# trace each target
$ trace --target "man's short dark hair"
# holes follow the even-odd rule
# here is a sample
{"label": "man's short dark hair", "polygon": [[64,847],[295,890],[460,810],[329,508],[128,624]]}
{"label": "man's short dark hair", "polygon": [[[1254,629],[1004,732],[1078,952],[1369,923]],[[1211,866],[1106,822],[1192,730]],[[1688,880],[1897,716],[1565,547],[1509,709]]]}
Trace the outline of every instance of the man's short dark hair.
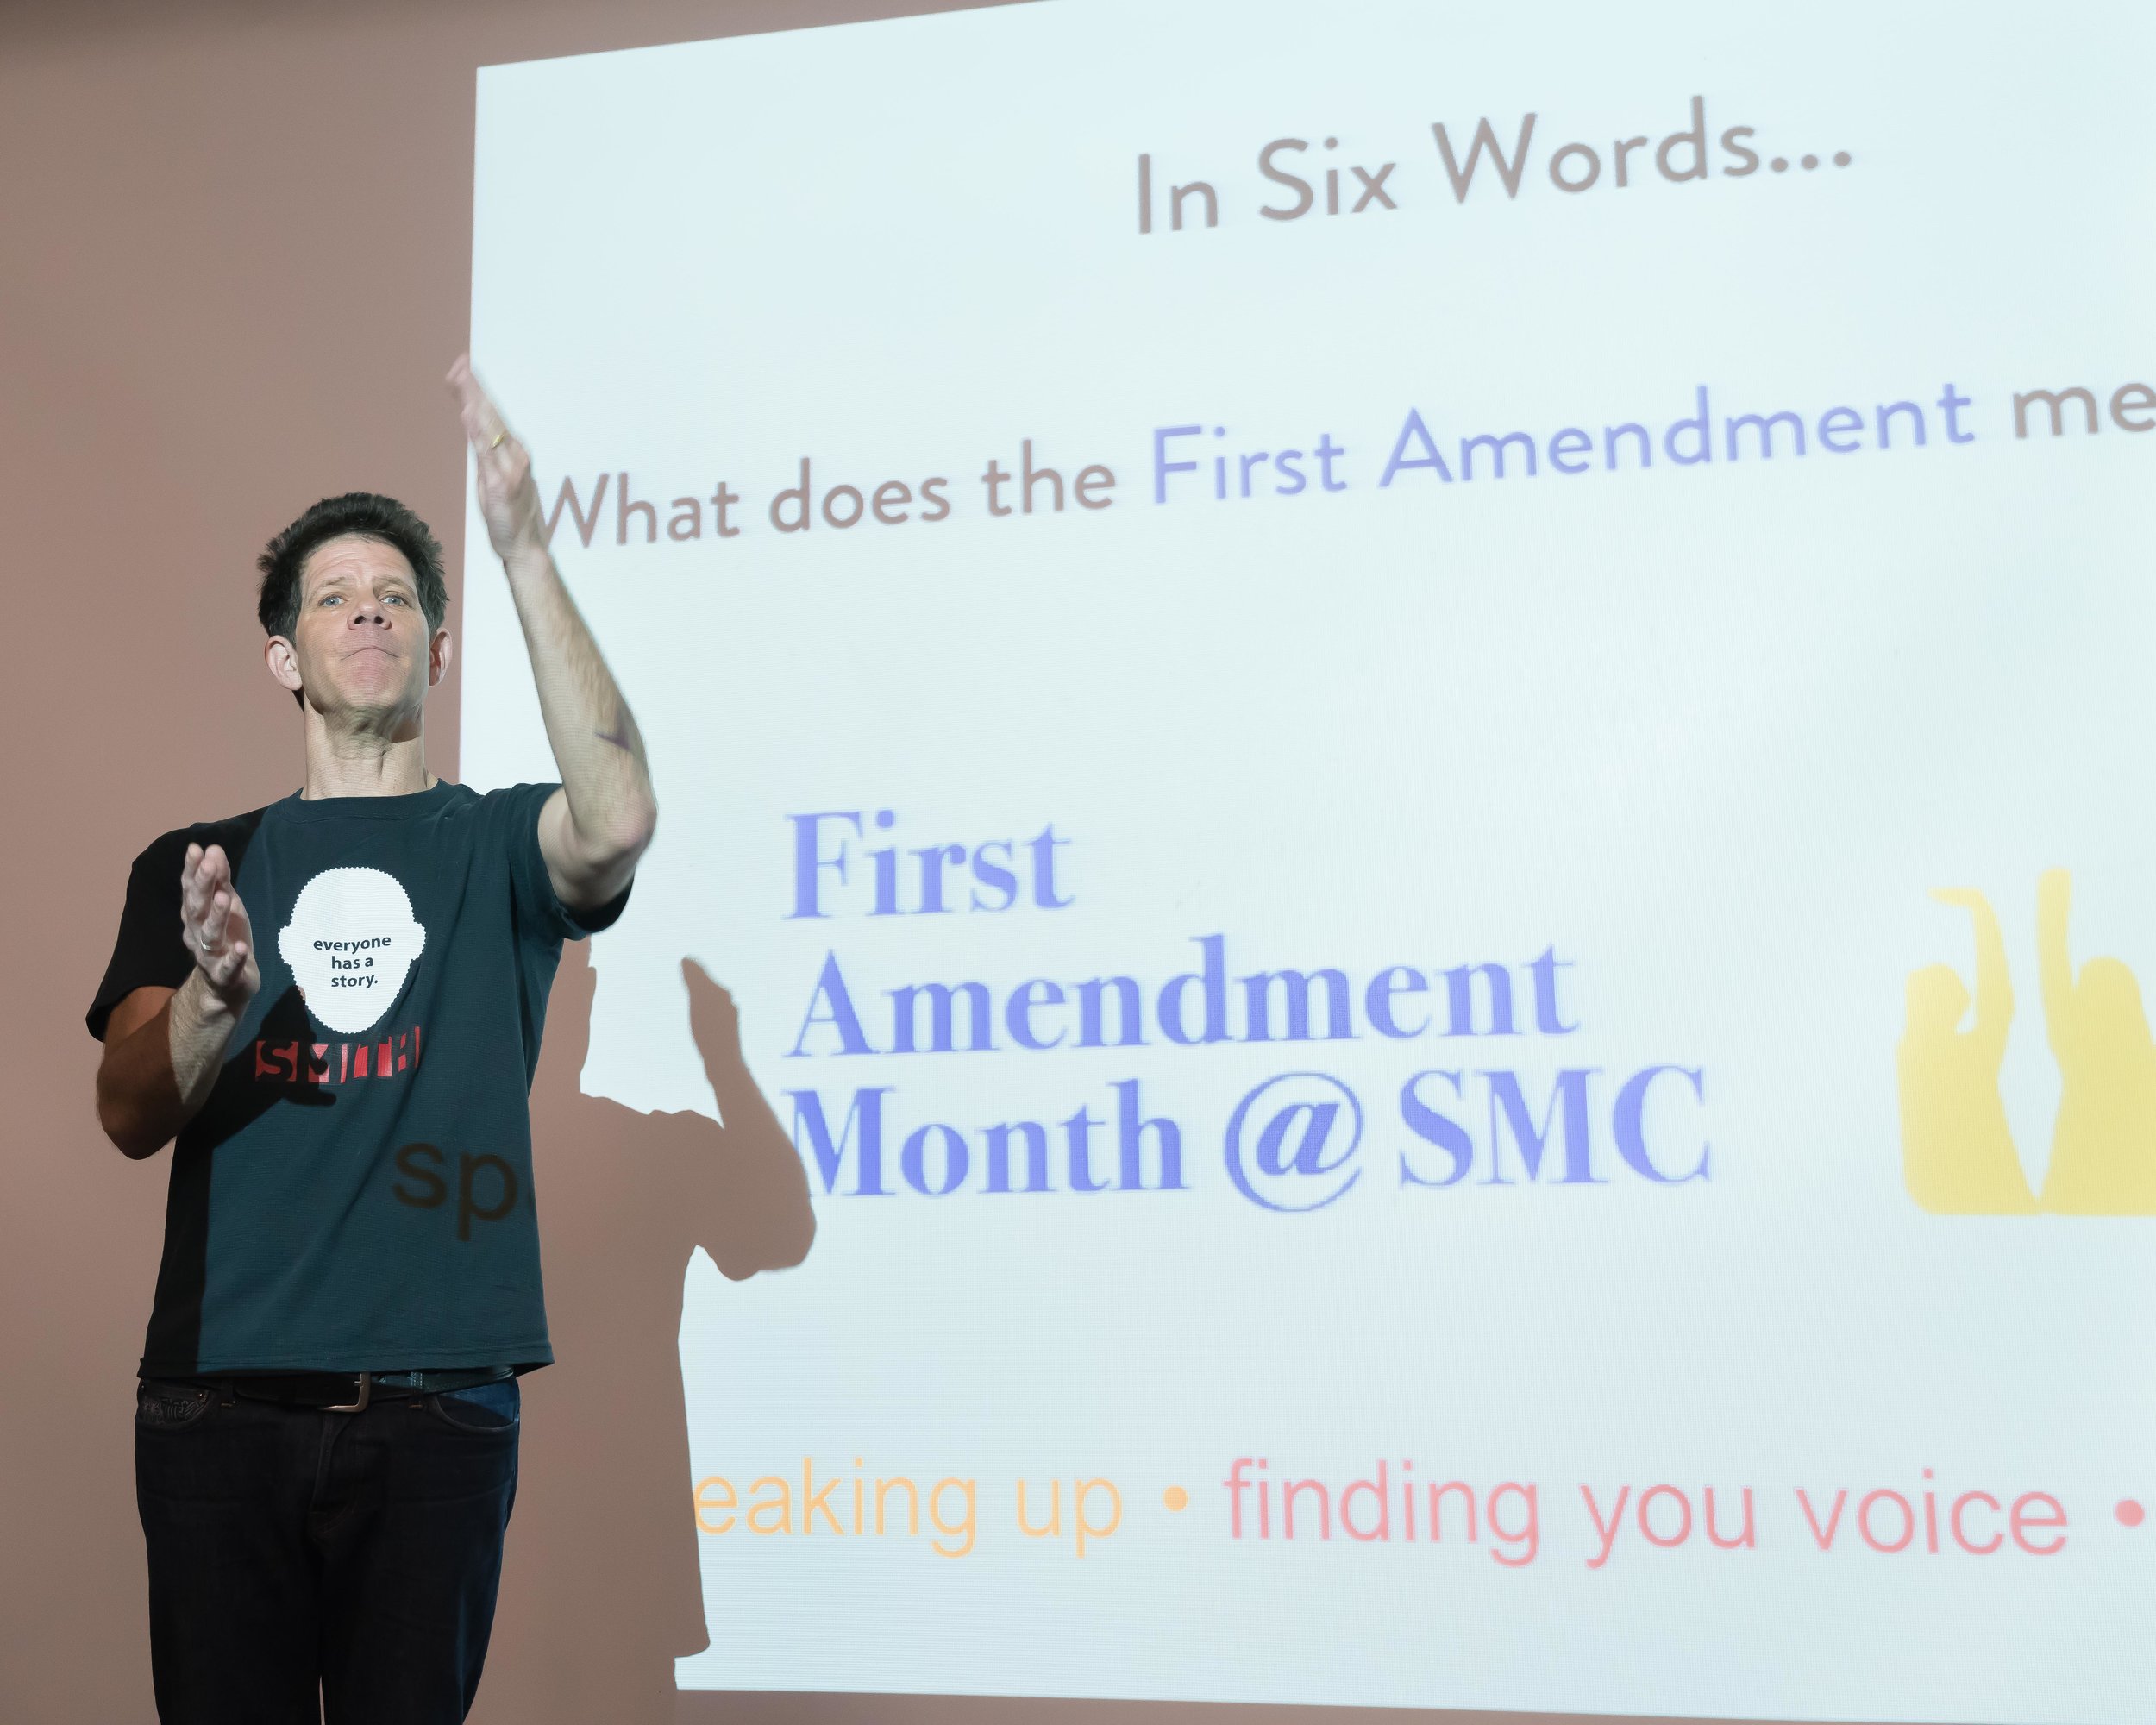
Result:
{"label": "man's short dark hair", "polygon": [[300,573],[309,555],[322,544],[342,536],[359,536],[380,541],[400,551],[414,571],[419,601],[430,633],[442,624],[448,600],[441,546],[425,523],[403,503],[380,494],[356,492],[320,500],[271,540],[257,561],[261,577],[257,614],[266,635],[291,637],[300,612]]}

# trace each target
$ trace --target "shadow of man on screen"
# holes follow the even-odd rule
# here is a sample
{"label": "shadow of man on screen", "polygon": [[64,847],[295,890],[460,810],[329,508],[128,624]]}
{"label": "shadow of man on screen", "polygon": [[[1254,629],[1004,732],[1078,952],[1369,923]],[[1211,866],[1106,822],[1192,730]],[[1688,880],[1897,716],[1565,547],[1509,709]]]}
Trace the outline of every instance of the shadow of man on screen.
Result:
{"label": "shadow of man on screen", "polygon": [[802,1263],[815,1232],[805,1168],[743,1063],[734,1000],[693,961],[683,962],[690,1026],[724,1123],[696,1113],[645,1113],[580,1090],[597,981],[585,944],[567,945],[551,994],[544,1043],[531,1097],[536,1187],[550,1332],[558,1364],[526,1377],[519,1481],[492,1650],[473,1719],[673,1725],[674,1659],[707,1646],[693,1509],[690,1452],[678,1346],[686,1268],[699,1245],[731,1280]]}

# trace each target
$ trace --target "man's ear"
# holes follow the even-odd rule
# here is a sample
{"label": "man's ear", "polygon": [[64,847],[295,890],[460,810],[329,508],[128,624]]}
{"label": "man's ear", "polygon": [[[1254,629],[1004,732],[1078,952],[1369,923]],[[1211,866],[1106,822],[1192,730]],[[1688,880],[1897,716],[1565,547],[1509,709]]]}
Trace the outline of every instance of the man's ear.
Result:
{"label": "man's ear", "polygon": [[302,681],[294,647],[289,638],[280,636],[271,636],[265,643],[265,659],[270,675],[282,687],[297,694],[302,690]]}
{"label": "man's ear", "polygon": [[442,681],[449,667],[453,655],[452,638],[445,625],[435,630],[429,647],[430,660],[429,684],[430,687],[436,686]]}

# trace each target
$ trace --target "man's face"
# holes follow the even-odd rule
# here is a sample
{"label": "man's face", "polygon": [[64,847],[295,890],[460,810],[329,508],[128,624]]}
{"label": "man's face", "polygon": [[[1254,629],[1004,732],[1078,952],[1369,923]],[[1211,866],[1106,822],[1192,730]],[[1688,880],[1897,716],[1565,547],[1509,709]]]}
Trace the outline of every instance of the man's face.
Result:
{"label": "man's face", "polygon": [[416,717],[428,689],[447,668],[448,630],[429,630],[412,569],[401,552],[380,540],[349,535],[326,542],[310,555],[301,571],[299,612],[285,656],[271,643],[271,671],[286,687],[304,687],[309,705],[321,712]]}

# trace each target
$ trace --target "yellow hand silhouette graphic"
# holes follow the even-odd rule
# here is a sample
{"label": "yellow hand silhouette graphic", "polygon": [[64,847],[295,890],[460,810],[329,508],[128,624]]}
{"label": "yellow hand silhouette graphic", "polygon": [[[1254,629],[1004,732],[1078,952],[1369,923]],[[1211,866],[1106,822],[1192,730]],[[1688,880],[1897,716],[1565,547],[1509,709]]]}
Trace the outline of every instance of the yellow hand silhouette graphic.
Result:
{"label": "yellow hand silhouette graphic", "polygon": [[2028,1214],[2036,1209],[2008,1124],[1998,1083],[2014,1004],[1999,923],[1987,900],[1973,888],[1943,888],[1930,894],[1936,901],[1970,912],[1976,939],[1975,1015],[1971,1030],[1959,1028],[1971,1000],[1968,989],[1952,966],[1936,963],[1916,970],[1908,978],[1906,1027],[1897,1051],[1905,1184],[1918,1206],[1940,1214]]}
{"label": "yellow hand silhouette graphic", "polygon": [[2106,957],[2088,960],[2076,977],[2067,950],[2071,876],[2061,869],[2041,876],[2037,896],[2040,969],[2049,1041],[2061,1075],[2061,1093],[2042,1201],[2045,1209],[2078,1214],[2156,1214],[2156,1038],[2152,1038],[2137,981],[2123,962]]}

